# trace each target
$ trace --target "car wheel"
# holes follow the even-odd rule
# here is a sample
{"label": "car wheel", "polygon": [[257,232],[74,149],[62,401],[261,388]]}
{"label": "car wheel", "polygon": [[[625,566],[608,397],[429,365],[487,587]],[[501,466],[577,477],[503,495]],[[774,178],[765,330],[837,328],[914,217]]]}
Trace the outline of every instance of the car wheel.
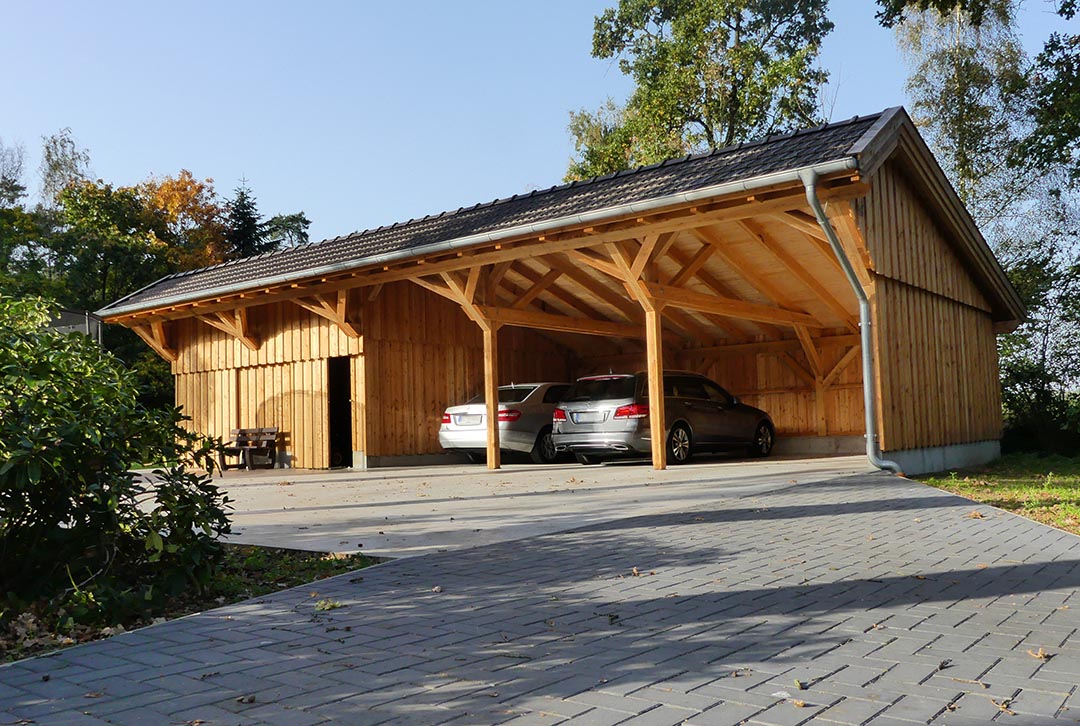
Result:
{"label": "car wheel", "polygon": [[552,431],[550,427],[542,429],[537,438],[533,448],[530,453],[530,457],[533,462],[537,464],[550,464],[556,462],[557,454],[552,437]]}
{"label": "car wheel", "polygon": [[688,462],[692,456],[692,442],[691,435],[687,427],[682,424],[678,424],[671,429],[668,437],[667,446],[667,456],[669,461],[674,464],[683,464]]}
{"label": "car wheel", "polygon": [[486,464],[486,452],[478,452],[466,451],[465,454],[466,460],[471,464]]}
{"label": "car wheel", "polygon": [[762,421],[757,426],[749,448],[750,455],[758,457],[764,457],[770,454],[775,442],[775,434],[773,428],[769,423]]}
{"label": "car wheel", "polygon": [[578,463],[584,465],[590,465],[599,464],[603,461],[601,457],[595,455],[591,455],[576,453],[575,457]]}

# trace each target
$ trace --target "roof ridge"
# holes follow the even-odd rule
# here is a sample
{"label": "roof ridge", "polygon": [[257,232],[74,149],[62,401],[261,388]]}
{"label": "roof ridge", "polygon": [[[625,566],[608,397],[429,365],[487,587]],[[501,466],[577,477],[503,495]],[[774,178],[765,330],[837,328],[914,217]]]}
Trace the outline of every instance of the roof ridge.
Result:
{"label": "roof ridge", "polygon": [[553,193],[563,189],[578,188],[614,178],[627,176],[666,166],[674,166],[704,158],[713,157],[739,150],[774,143],[798,136],[805,136],[856,123],[872,117],[882,115],[883,111],[875,114],[855,115],[850,118],[839,121],[823,123],[813,127],[775,134],[771,134],[758,138],[679,157],[674,157],[650,164],[637,166],[579,180],[574,180],[546,188],[499,198],[459,208],[374,228],[357,231],[325,241],[333,241],[339,239],[354,239],[390,228],[409,225],[418,222],[517,201],[523,198]]}

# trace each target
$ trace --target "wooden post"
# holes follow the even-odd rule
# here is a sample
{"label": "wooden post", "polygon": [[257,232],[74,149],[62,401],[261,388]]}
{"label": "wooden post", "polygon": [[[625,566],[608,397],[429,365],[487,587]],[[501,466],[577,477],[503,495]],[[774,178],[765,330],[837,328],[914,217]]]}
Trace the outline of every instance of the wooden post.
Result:
{"label": "wooden post", "polygon": [[645,310],[646,325],[647,368],[649,391],[649,414],[653,465],[656,470],[666,470],[666,423],[665,416],[663,376],[664,367],[663,360],[662,318],[659,305],[649,305]]}
{"label": "wooden post", "polygon": [[484,389],[486,408],[487,440],[487,467],[492,470],[501,468],[499,428],[498,427],[498,382],[497,378],[498,364],[498,351],[497,340],[498,324],[488,321],[482,325],[484,348]]}

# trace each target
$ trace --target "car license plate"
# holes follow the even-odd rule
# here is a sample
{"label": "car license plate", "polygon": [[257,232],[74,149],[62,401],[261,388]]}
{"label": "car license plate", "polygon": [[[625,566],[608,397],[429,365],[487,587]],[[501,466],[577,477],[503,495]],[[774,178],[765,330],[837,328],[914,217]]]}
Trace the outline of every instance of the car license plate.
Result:
{"label": "car license plate", "polygon": [[604,421],[604,416],[603,412],[597,411],[584,411],[573,414],[573,419],[575,423],[596,423]]}
{"label": "car license plate", "polygon": [[462,426],[468,426],[477,425],[481,423],[483,419],[483,414],[468,414],[466,415],[458,415],[456,419],[457,425]]}

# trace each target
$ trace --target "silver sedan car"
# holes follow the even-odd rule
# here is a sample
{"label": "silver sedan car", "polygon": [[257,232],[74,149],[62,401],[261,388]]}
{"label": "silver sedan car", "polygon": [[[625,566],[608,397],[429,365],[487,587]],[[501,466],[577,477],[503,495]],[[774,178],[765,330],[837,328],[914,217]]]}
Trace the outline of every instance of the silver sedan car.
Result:
{"label": "silver sedan car", "polygon": [[[553,414],[557,404],[570,387],[567,383],[545,383],[504,385],[498,389],[500,450],[529,454],[534,463],[553,463],[557,457],[551,435]],[[460,451],[473,463],[485,462],[487,442],[486,409],[483,393],[461,405],[449,407],[443,414],[438,438],[443,449]]]}
{"label": "silver sedan car", "polygon": [[[651,452],[650,407],[646,374],[610,375],[581,378],[571,388],[555,412],[553,438],[557,451],[571,451],[582,464],[598,463],[608,457],[646,455]],[[766,412],[742,403],[716,383],[696,373],[675,371],[663,376],[665,418],[667,423],[666,446],[669,463],[678,464],[688,462],[695,452],[742,449],[755,456],[766,456],[771,452],[775,438],[774,424]]]}

